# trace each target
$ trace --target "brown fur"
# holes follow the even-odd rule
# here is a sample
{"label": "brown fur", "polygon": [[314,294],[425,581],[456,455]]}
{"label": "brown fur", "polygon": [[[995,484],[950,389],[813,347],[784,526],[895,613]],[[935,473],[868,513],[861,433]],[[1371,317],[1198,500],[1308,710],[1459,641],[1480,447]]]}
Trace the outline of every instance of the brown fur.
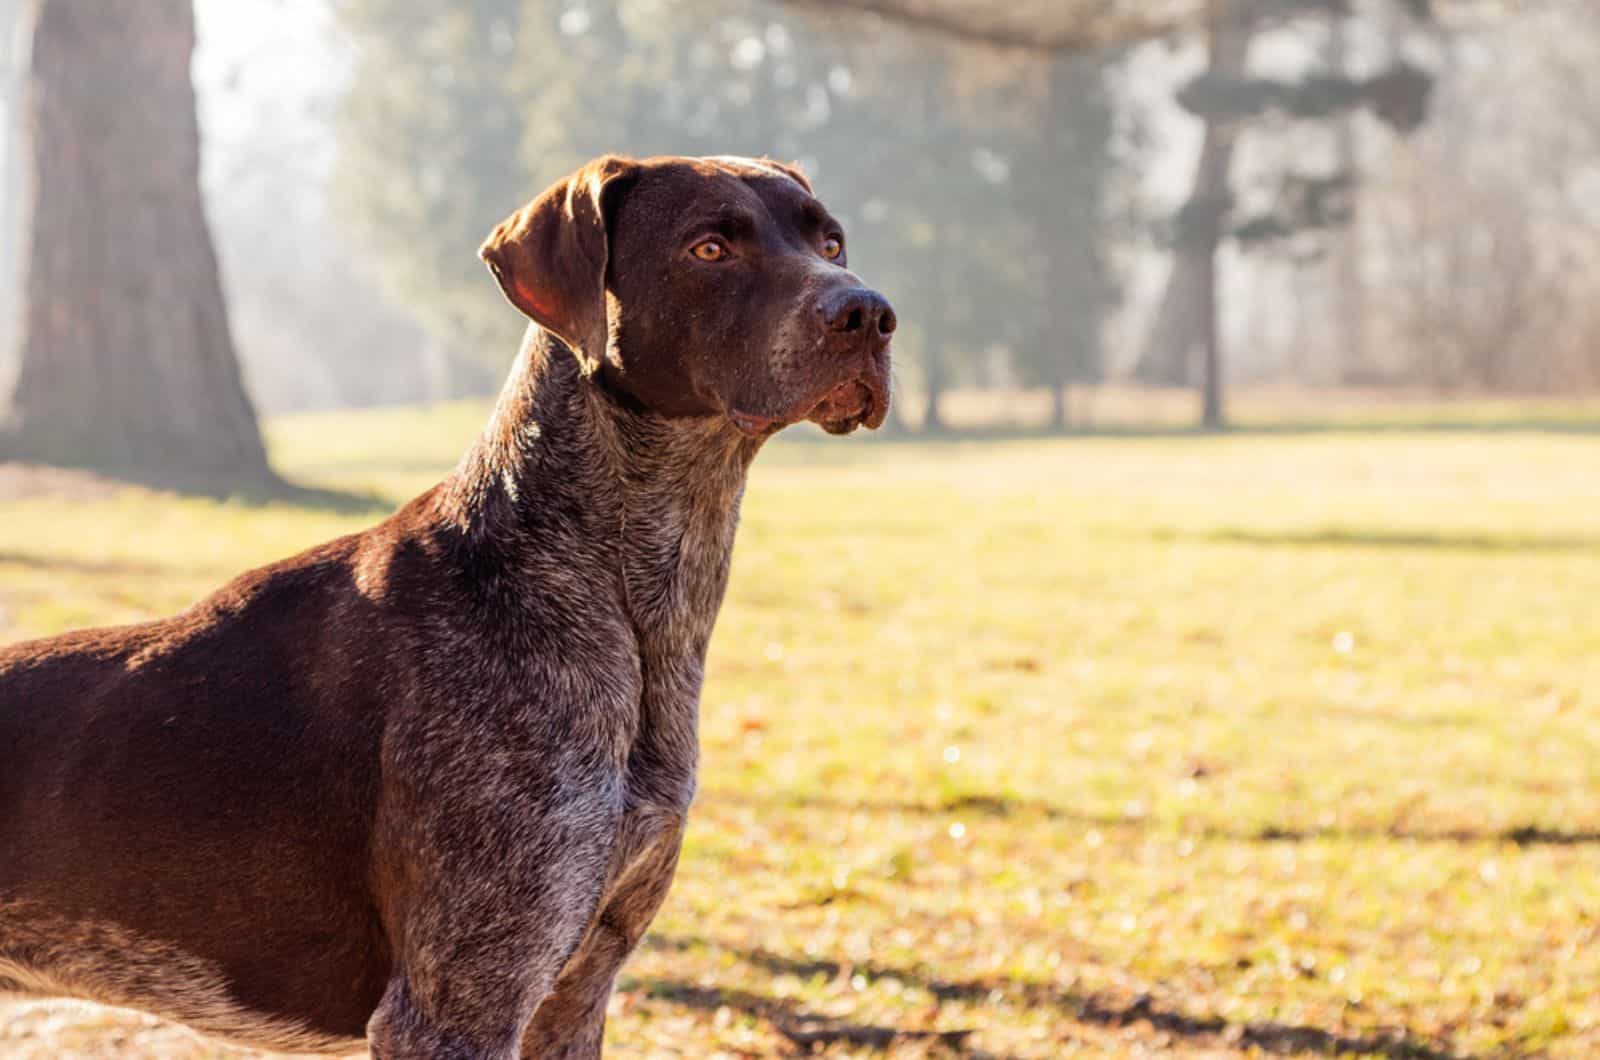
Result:
{"label": "brown fur", "polygon": [[[768,435],[803,417],[840,432],[881,421],[887,406],[888,305],[817,248],[837,228],[796,173],[763,160],[604,159],[583,169],[498,228],[483,252],[510,299],[535,319],[489,426],[452,476],[374,528],[244,575],[178,617],[136,626],[86,631],[0,649],[0,987],[143,1008],[216,1034],[270,1047],[340,1051],[368,1042],[375,1057],[597,1057],[612,980],[668,892],[694,787],[698,701],[705,652],[724,591],[746,469]],[[710,265],[689,254],[706,237],[722,240],[728,256]]]}

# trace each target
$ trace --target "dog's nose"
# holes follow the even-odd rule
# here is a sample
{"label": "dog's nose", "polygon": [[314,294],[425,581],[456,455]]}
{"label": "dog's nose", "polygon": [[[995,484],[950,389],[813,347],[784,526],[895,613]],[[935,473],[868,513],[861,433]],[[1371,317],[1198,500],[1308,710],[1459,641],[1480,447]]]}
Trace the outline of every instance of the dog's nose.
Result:
{"label": "dog's nose", "polygon": [[833,292],[823,297],[817,311],[828,331],[843,334],[861,333],[882,337],[890,336],[897,328],[897,318],[888,301],[878,292],[865,288],[856,287]]}

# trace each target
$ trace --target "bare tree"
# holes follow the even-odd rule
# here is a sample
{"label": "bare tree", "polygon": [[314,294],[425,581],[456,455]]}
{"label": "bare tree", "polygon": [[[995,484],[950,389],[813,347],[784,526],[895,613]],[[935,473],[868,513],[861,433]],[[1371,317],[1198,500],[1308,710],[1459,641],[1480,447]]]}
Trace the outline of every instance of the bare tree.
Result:
{"label": "bare tree", "polygon": [[27,127],[23,249],[26,256],[18,374],[0,421],[0,455],[215,485],[270,478],[254,412],[241,381],[199,186],[199,135],[190,67],[195,40],[190,0],[107,3],[102,0],[35,0],[24,110]]}
{"label": "bare tree", "polygon": [[[1338,358],[1340,378],[1349,385],[1374,382],[1367,348],[1365,294],[1365,277],[1362,270],[1363,232],[1360,213],[1361,172],[1362,168],[1359,114],[1352,110],[1334,121],[1335,171],[1347,178],[1346,201],[1349,214],[1333,248],[1335,298],[1334,328],[1339,342]],[[1354,19],[1342,18],[1334,9],[1327,15],[1328,33],[1327,65],[1332,76],[1348,76]],[[1391,25],[1389,35],[1395,34]]]}
{"label": "bare tree", "polygon": [[[1229,176],[1239,132],[1238,122],[1227,116],[1209,117],[1188,198],[1179,214],[1172,269],[1138,369],[1140,375],[1150,381],[1174,385],[1186,383],[1190,377],[1190,356],[1197,344],[1201,352],[1202,422],[1210,430],[1223,425],[1220,319],[1217,255],[1224,233],[1224,223],[1232,204]],[[1227,4],[1213,0],[1212,17],[1207,26],[1208,76],[1237,79],[1244,73],[1251,35],[1248,25],[1227,16]]]}

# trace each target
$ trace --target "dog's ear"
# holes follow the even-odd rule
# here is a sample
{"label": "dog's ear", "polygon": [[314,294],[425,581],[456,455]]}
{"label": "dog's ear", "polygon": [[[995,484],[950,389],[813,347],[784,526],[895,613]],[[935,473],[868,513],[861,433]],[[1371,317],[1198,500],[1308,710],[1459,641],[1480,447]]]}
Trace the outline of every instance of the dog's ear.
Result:
{"label": "dog's ear", "polygon": [[498,225],[478,251],[510,302],[541,327],[557,336],[583,360],[587,371],[596,371],[607,355],[608,327],[605,287],[608,257],[607,197],[638,171],[637,162],[607,155],[584,166]]}

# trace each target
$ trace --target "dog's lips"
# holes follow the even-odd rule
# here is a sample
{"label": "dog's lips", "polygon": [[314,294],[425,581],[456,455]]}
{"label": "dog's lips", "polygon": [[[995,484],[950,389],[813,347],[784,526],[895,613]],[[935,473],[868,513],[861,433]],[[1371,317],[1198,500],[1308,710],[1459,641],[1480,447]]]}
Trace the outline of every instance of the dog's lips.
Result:
{"label": "dog's lips", "polygon": [[842,382],[829,391],[807,414],[805,418],[817,423],[831,434],[847,434],[868,419],[874,410],[875,400],[872,391],[863,379],[857,378]]}
{"label": "dog's lips", "polygon": [[754,412],[730,402],[724,404],[725,415],[735,428],[748,437],[765,438],[794,423],[809,421],[817,424],[831,434],[847,434],[859,427],[878,428],[887,418],[889,399],[887,357],[879,356],[858,374],[835,383],[819,397],[808,397],[775,415]]}
{"label": "dog's lips", "polygon": [[861,426],[874,430],[882,425],[888,414],[889,398],[886,364],[876,362],[863,373],[838,384],[829,391],[810,409],[805,418],[817,423],[831,434],[846,434]]}

